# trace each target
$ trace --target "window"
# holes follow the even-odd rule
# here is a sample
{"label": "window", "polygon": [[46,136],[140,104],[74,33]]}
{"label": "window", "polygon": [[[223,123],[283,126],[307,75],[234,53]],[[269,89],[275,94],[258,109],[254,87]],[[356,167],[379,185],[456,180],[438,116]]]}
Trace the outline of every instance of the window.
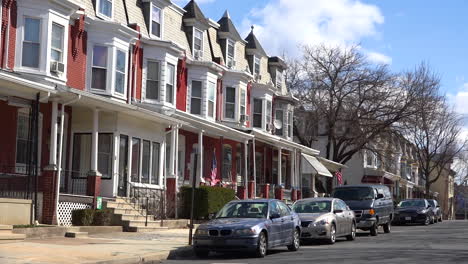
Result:
{"label": "window", "polygon": [[231,178],[232,168],[232,147],[228,145],[224,145],[226,146],[223,146],[223,171],[222,175],[223,179],[230,181],[231,181],[232,177]]}
{"label": "window", "polygon": [[159,158],[160,148],[160,144],[156,142],[153,142],[152,145],[152,153],[151,176],[151,184],[153,184],[158,185],[160,180],[159,173]]}
{"label": "window", "polygon": [[240,102],[240,115],[244,115],[245,117],[246,113],[246,91],[243,89],[241,89]]}
{"label": "window", "polygon": [[40,52],[40,38],[41,34],[40,27],[41,23],[40,19],[26,17],[24,21],[24,31],[22,53],[22,66],[27,67],[35,68],[39,68]]}
{"label": "window", "polygon": [[132,142],[131,161],[131,181],[134,182],[139,182],[140,166],[140,139],[136,138],[132,138]]}
{"label": "window", "polygon": [[146,88],[146,98],[148,99],[155,100],[159,100],[159,87],[160,79],[159,81],[160,63],[158,62],[152,61],[148,61],[147,64]]}
{"label": "window", "polygon": [[17,122],[17,127],[16,150],[16,163],[19,164],[27,164],[29,159],[27,151],[28,147],[29,139],[29,132],[30,122],[29,114],[24,112],[20,112],[18,113]]}
{"label": "window", "polygon": [[203,49],[203,32],[198,29],[194,28],[194,43],[194,51],[202,51]]}
{"label": "window", "polygon": [[156,37],[160,38],[161,36],[161,9],[153,5],[152,7],[151,20],[151,34]]}
{"label": "window", "polygon": [[[72,176],[75,178],[86,177],[87,173],[91,170],[91,163],[92,133],[78,133],[74,134],[73,145],[73,161],[72,168],[73,172]],[[113,134],[107,133],[99,133],[98,138],[98,172],[102,174],[102,178],[112,179],[113,136]]]}
{"label": "window", "polygon": [[293,114],[290,110],[288,113],[288,137],[292,137],[293,133],[293,124],[294,126]]}
{"label": "window", "polygon": [[174,100],[174,96],[175,72],[175,66],[171,64],[167,64],[167,73],[166,78],[167,76],[166,89],[166,102],[173,104]]}
{"label": "window", "polygon": [[283,127],[285,124],[283,122],[283,110],[279,109],[278,108],[275,112],[275,120],[282,124],[282,127],[278,129],[277,127],[275,130],[275,134],[281,136],[283,136]]}
{"label": "window", "polygon": [[192,114],[195,114],[200,115],[201,113],[202,92],[202,82],[200,81],[192,81],[191,101],[191,103],[190,110]]}
{"label": "window", "polygon": [[150,173],[150,165],[151,159],[150,161],[151,154],[150,150],[151,146],[150,142],[146,140],[143,140],[142,159],[142,168],[141,179],[141,183],[149,183]]}
{"label": "window", "polygon": [[234,119],[235,117],[235,105],[236,89],[233,87],[226,87],[225,109],[225,118]]}
{"label": "window", "polygon": [[64,31],[64,27],[58,24],[54,23],[52,25],[52,30],[51,51],[51,59],[52,61],[63,62],[63,49]]}
{"label": "window", "polygon": [[112,158],[113,134],[99,134],[98,141],[98,171],[102,174],[102,178],[108,178],[108,179],[112,178]]}
{"label": "window", "polygon": [[235,55],[235,42],[229,39],[227,39],[226,52],[226,62],[228,67],[234,67]]}
{"label": "window", "polygon": [[126,55],[123,51],[117,50],[116,57],[116,64],[115,69],[116,67],[115,76],[115,92],[119,93],[120,94],[124,94],[125,90],[125,86],[126,64]]}
{"label": "window", "polygon": [[112,18],[113,0],[97,0],[97,6],[98,14],[105,16],[109,18]]}
{"label": "window", "polygon": [[208,85],[208,117],[214,118],[215,112],[215,96],[216,84],[212,82],[209,82]]}
{"label": "window", "polygon": [[260,74],[260,58],[255,56],[254,57],[254,74],[255,76],[259,76]]}
{"label": "window", "polygon": [[279,71],[280,70],[276,70],[276,85],[279,90],[282,86],[283,82],[283,72]]}
{"label": "window", "polygon": [[103,46],[94,46],[93,51],[92,77],[92,81],[91,88],[105,91],[106,90],[107,68],[107,54],[108,50],[107,47]]}
{"label": "window", "polygon": [[366,151],[366,167],[374,167],[375,165],[375,155],[374,153],[370,151]]}
{"label": "window", "polygon": [[272,116],[271,118],[272,112],[272,102],[270,101],[266,101],[266,125],[267,125],[271,124],[272,120]]}
{"label": "window", "polygon": [[261,99],[254,99],[253,104],[253,126],[257,128],[262,128],[262,107],[263,103]]}

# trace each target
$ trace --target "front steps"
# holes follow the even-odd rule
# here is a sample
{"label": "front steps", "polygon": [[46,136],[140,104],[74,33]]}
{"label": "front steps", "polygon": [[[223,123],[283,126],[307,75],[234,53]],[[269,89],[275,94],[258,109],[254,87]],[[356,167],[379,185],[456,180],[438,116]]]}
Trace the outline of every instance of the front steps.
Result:
{"label": "front steps", "polygon": [[26,235],[22,234],[15,234],[12,232],[13,228],[13,226],[9,225],[0,225],[0,243],[4,243],[17,242],[23,241],[25,239]]}
{"label": "front steps", "polygon": [[[161,226],[161,220],[154,220],[154,215],[148,215],[147,220],[146,219],[146,211],[140,206],[131,203],[128,198],[122,198],[118,197],[115,201],[104,201],[104,207],[113,210],[113,221],[115,224],[122,225],[124,231],[129,232],[152,232],[160,230],[165,230],[171,228],[187,228],[189,221],[185,219],[169,220],[164,220]],[[145,226],[146,221],[147,221],[147,225]]]}

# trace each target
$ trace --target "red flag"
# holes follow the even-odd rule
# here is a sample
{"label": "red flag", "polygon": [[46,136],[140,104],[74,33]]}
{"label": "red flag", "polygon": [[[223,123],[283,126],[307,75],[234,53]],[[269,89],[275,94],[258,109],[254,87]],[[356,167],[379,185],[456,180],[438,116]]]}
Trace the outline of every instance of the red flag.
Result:
{"label": "red flag", "polygon": [[338,184],[341,185],[343,184],[343,180],[341,171],[336,171],[335,174],[335,176],[337,179]]}

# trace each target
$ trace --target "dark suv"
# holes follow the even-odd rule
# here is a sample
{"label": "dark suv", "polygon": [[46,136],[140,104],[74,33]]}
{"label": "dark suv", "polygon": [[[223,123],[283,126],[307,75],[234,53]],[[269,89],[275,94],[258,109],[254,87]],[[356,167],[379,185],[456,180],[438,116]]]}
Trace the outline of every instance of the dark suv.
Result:
{"label": "dark suv", "polygon": [[346,202],[349,207],[355,212],[357,227],[358,228],[365,231],[370,231],[371,236],[376,236],[378,233],[378,227],[382,225],[385,233],[390,233],[391,229],[391,224],[394,213],[394,206],[392,196],[388,187],[383,185],[348,185],[336,187],[333,193],[333,197],[339,198]]}

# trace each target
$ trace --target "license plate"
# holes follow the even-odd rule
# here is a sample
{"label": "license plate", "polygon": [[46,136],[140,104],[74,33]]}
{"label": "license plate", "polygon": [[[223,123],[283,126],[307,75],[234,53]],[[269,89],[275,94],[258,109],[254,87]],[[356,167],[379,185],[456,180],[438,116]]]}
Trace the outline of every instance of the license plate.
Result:
{"label": "license plate", "polygon": [[405,217],[405,220],[410,221],[411,221],[411,217]]}

